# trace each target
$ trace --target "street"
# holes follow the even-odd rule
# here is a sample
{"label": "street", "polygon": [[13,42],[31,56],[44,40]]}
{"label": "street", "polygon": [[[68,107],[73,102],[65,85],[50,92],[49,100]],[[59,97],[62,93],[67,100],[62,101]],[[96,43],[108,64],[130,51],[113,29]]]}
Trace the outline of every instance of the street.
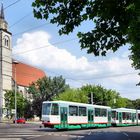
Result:
{"label": "street", "polygon": [[20,124],[4,123],[0,123],[0,140],[42,140],[84,140],[111,140],[109,139],[118,140],[139,140],[140,138],[140,126],[124,127],[112,127],[108,128],[92,129],[77,130],[61,131],[63,130],[59,131],[54,129],[45,128],[41,127],[40,129],[41,124],[39,123],[32,123]]}

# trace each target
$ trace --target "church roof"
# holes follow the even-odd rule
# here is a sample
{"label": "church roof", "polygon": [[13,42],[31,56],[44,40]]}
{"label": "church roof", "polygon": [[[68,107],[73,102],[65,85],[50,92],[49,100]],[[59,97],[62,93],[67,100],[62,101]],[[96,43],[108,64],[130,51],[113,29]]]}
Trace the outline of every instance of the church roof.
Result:
{"label": "church roof", "polygon": [[14,81],[15,79],[15,72],[16,74],[16,81],[17,85],[24,86],[24,87],[28,87],[31,83],[36,81],[40,78],[44,78],[42,77],[46,76],[44,72],[43,71],[39,69],[23,63],[19,62],[17,63],[19,64],[12,64],[12,68],[13,74],[12,74]]}
{"label": "church roof", "polygon": [[3,3],[1,6],[0,18],[3,19],[4,19],[4,12]]}

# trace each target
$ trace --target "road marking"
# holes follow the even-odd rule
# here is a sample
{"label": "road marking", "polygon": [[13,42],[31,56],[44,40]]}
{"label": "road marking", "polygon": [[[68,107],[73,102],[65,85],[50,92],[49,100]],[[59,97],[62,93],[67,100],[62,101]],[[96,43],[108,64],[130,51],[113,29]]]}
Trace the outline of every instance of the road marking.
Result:
{"label": "road marking", "polygon": [[33,139],[34,138],[46,136],[46,134],[38,136],[33,136],[25,139],[29,140],[27,139]]}
{"label": "road marking", "polygon": [[60,134],[56,134],[58,133],[54,134],[51,134],[55,136],[60,136]]}
{"label": "road marking", "polygon": [[91,135],[92,132],[91,131],[87,134],[90,135]]}
{"label": "road marking", "polygon": [[40,135],[36,135],[32,134],[28,135],[30,134],[24,135],[15,135],[10,134],[6,135],[0,136],[0,138],[16,138],[25,137],[38,136],[42,136]]}
{"label": "road marking", "polygon": [[24,140],[21,138],[0,138],[0,140]]}
{"label": "road marking", "polygon": [[[48,134],[40,135],[41,136],[48,136],[46,135],[51,136],[62,137],[66,137],[77,138],[77,140],[79,139],[79,140],[85,136],[82,136],[78,135],[80,136],[68,134],[62,134],[50,133],[46,133]],[[27,138],[25,139],[30,139],[35,138],[40,136],[36,136]]]}
{"label": "road marking", "polygon": [[124,135],[128,137],[130,136],[126,133],[124,132],[123,132]]}
{"label": "road marking", "polygon": [[69,135],[64,134],[60,134],[59,136],[68,137]]}
{"label": "road marking", "polygon": [[0,140],[24,140],[21,138],[30,138],[39,137],[43,135],[45,133],[41,133],[29,132],[22,132],[24,133],[18,132],[10,132],[6,133],[2,132],[4,133],[0,132]]}

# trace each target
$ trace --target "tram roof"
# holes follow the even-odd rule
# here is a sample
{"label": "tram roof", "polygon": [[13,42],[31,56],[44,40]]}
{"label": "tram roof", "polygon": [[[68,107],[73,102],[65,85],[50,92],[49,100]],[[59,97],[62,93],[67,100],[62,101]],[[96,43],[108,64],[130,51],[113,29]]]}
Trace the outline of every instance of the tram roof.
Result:
{"label": "tram roof", "polygon": [[92,104],[80,103],[76,102],[64,101],[59,100],[57,101],[45,101],[42,103],[58,103],[62,104],[60,103],[64,104],[75,105],[80,106],[78,105],[91,107],[98,108],[106,108],[110,109],[112,107],[99,105]]}
{"label": "tram roof", "polygon": [[132,109],[124,108],[118,108],[116,109],[112,109],[113,111],[122,112],[132,112],[136,113],[136,109]]}

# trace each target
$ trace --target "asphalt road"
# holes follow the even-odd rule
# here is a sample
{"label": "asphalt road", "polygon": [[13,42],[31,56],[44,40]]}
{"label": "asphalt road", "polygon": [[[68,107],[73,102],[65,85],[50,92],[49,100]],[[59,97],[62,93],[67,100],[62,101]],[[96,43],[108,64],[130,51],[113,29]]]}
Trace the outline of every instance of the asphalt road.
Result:
{"label": "asphalt road", "polygon": [[54,129],[44,128],[42,127],[41,129],[40,126],[41,124],[32,123],[24,124],[18,124],[4,123],[0,123],[0,140],[140,140],[140,126],[126,127],[112,127],[108,128],[92,129],[78,130],[62,131],[58,131]]}

